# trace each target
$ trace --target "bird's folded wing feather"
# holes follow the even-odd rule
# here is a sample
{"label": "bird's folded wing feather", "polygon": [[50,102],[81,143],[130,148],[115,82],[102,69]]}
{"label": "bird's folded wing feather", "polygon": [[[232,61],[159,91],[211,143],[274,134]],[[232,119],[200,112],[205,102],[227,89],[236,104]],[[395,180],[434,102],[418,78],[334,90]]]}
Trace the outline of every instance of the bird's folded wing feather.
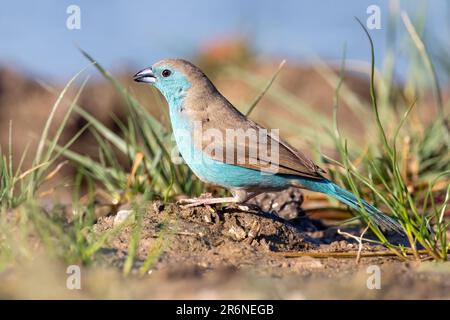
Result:
{"label": "bird's folded wing feather", "polygon": [[221,131],[222,139],[217,139],[217,135],[203,135],[201,146],[203,152],[210,157],[216,160],[239,166],[266,172],[298,176],[316,179],[323,179],[322,174],[324,171],[316,165],[302,153],[280,139],[274,136],[267,130],[250,121],[236,109],[226,100],[221,100],[217,101],[209,101],[202,110],[201,118],[204,132],[208,132],[208,129],[215,129],[211,132]]}

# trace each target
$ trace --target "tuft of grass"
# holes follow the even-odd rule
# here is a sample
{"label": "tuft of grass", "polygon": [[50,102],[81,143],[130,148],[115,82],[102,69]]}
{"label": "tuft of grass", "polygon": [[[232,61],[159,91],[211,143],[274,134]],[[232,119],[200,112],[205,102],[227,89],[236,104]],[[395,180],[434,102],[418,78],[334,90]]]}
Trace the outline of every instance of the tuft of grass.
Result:
{"label": "tuft of grass", "polygon": [[[399,221],[403,227],[415,260],[421,258],[418,248],[423,248],[432,259],[444,261],[448,258],[449,245],[446,232],[450,226],[443,218],[448,202],[450,189],[449,182],[450,170],[438,165],[441,159],[437,159],[429,169],[434,171],[433,179],[426,178],[424,191],[423,185],[417,181],[411,181],[407,166],[410,158],[422,160],[421,153],[425,150],[444,158],[449,155],[433,142],[428,134],[422,136],[409,127],[408,132],[404,133],[405,137],[409,137],[407,141],[413,141],[419,148],[403,145],[408,149],[399,151],[400,134],[417,102],[417,100],[405,107],[403,114],[397,121],[397,127],[388,132],[384,126],[380,113],[374,79],[375,58],[373,41],[369,33],[362,23],[357,19],[369,40],[371,52],[371,72],[370,91],[372,102],[372,106],[378,131],[377,140],[371,142],[371,147],[360,157],[357,167],[349,154],[347,142],[341,135],[337,127],[337,121],[335,115],[333,138],[340,157],[338,165],[342,165],[344,169],[340,171],[339,167],[332,167],[331,172],[334,179],[342,181],[358,196],[365,195]],[[404,246],[390,242],[376,226],[368,215],[363,216],[378,239],[399,256],[405,259],[409,259]],[[426,131],[438,132],[442,135],[446,129],[442,120],[442,113],[438,113],[438,126],[432,124]],[[447,181],[439,189],[435,188],[439,180]],[[439,194],[444,194],[443,201],[436,202]],[[335,101],[338,101],[339,85],[336,91]],[[337,113],[337,102],[333,112]],[[411,150],[415,150],[416,154],[411,155]]]}
{"label": "tuft of grass", "polygon": [[[57,146],[59,140],[71,113],[88,79],[87,77],[79,89],[72,103],[66,112],[64,117],[51,140],[47,139],[54,116],[70,87],[75,81],[85,70],[84,68],[70,79],[58,96],[51,110],[39,140],[35,156],[31,168],[22,172],[22,165],[27,154],[28,146],[25,149],[18,164],[17,168],[13,171],[12,139],[12,121],[10,124],[8,150],[8,154],[4,155],[0,147],[0,207],[8,209],[17,207],[27,201],[32,201],[35,197],[36,192],[45,180],[50,180],[62,166],[53,167],[64,151],[68,149],[79,136],[81,135],[85,128],[81,130],[63,146]],[[46,149],[46,143],[48,144]]]}
{"label": "tuft of grass", "polygon": [[[73,76],[58,95],[40,136],[36,153],[31,168],[22,170],[24,160],[27,154],[27,148],[23,153],[16,169],[13,168],[12,144],[12,137],[13,127],[10,123],[8,151],[5,155],[0,149],[0,234],[0,271],[25,259],[32,259],[40,252],[44,253],[49,259],[59,259],[68,264],[74,263],[88,265],[92,264],[96,259],[97,253],[103,248],[127,226],[136,227],[133,223],[135,214],[134,212],[122,223],[100,234],[95,231],[96,215],[96,202],[95,197],[98,192],[96,188],[92,171],[97,169],[106,175],[114,172],[125,176],[116,161],[114,169],[105,169],[105,165],[87,162],[88,168],[79,166],[79,173],[75,178],[73,184],[73,202],[71,211],[67,206],[55,204],[44,210],[39,201],[38,190],[45,181],[52,179],[66,162],[58,162],[62,155],[71,154],[70,147],[83,132],[93,123],[98,128],[101,124],[93,118],[63,146],[58,143],[72,112],[82,112],[77,103],[83,89],[88,81],[88,77],[83,81],[53,136],[49,138],[50,129],[54,116],[64,100],[69,89],[85,69]],[[103,158],[110,162],[114,159],[104,139],[99,139],[102,143]],[[83,185],[86,185],[87,193],[83,198],[80,193]],[[86,157],[80,156],[85,161],[89,161]],[[129,188],[134,188],[132,182]]]}

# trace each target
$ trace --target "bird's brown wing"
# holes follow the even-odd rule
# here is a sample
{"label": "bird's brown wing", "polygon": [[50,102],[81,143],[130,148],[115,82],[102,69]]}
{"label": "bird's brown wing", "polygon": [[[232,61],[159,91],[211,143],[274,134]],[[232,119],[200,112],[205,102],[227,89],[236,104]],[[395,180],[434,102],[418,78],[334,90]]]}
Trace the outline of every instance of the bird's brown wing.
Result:
{"label": "bird's brown wing", "polygon": [[[299,151],[275,136],[270,132],[249,120],[236,109],[225,99],[204,101],[201,107],[197,103],[196,119],[202,122],[203,135],[201,143],[197,140],[196,145],[201,148],[204,153],[216,160],[247,168],[268,172],[318,179],[322,179],[324,171]],[[220,131],[222,139],[217,136]]]}

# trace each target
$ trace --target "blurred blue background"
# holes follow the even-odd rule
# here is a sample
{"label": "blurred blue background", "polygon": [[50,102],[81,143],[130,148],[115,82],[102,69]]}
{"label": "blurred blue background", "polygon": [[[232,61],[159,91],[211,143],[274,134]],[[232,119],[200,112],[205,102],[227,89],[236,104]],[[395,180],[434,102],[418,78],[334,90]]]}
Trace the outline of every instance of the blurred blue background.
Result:
{"label": "blurred blue background", "polygon": [[[365,21],[369,15],[365,11],[369,5],[375,4],[381,7],[382,30],[370,30],[375,42],[378,62],[382,61],[386,49],[388,14],[389,5],[396,5],[387,1],[364,1],[360,0],[344,1],[243,1],[239,0],[217,1],[200,0],[194,1],[171,0],[159,1],[136,0],[132,1],[119,0],[77,1],[45,0],[32,2],[20,0],[16,1],[3,1],[0,7],[0,65],[7,65],[36,77],[63,80],[88,64],[76,48],[76,44],[83,48],[109,69],[114,71],[128,65],[144,67],[164,57],[192,57],[204,43],[216,37],[233,36],[242,36],[247,39],[257,55],[287,59],[291,62],[304,61],[315,55],[328,59],[341,59],[343,44],[347,44],[348,59],[370,60],[368,42],[353,16]],[[450,38],[448,23],[448,6],[445,0],[433,0],[428,3],[424,1],[399,1],[399,7],[407,11],[413,19],[418,16],[425,16],[425,35],[440,39],[447,43]],[[66,28],[67,8],[71,3],[81,7],[81,30],[70,30]],[[399,42],[398,47],[400,55],[406,44]],[[404,73],[401,64],[396,67],[398,75]],[[404,33],[404,26],[399,22],[398,29]]]}

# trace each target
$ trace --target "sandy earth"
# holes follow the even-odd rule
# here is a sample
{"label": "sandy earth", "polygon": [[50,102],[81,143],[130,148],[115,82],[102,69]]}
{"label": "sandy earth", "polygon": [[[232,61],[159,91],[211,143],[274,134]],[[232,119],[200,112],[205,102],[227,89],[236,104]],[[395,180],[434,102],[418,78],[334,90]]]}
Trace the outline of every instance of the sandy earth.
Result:
{"label": "sandy earth", "polygon": [[[136,274],[150,250],[154,253],[159,244],[162,248],[145,281],[158,286],[158,290],[145,291],[144,296],[150,298],[280,298],[285,299],[330,298],[426,298],[430,299],[450,298],[450,263],[404,263],[393,257],[377,257],[363,258],[357,263],[355,258],[321,258],[303,257],[289,258],[282,256],[281,252],[357,252],[358,244],[355,240],[338,234],[337,227],[327,227],[318,221],[305,217],[301,211],[298,191],[289,190],[280,194],[266,194],[255,201],[267,211],[269,204],[279,209],[271,212],[250,208],[248,213],[232,205],[221,209],[206,207],[183,209],[174,204],[164,205],[159,201],[151,204],[143,219],[141,239],[134,268]],[[104,264],[122,267],[127,254],[131,228],[127,227],[103,252]],[[114,223],[114,216],[100,218],[96,227],[98,233],[110,229]],[[369,289],[367,285],[374,287],[372,265],[380,268],[380,289]],[[363,252],[385,250],[380,245],[363,244]],[[360,231],[357,227],[343,227],[342,231],[358,235]],[[281,213],[294,219],[286,220],[276,215]]]}
{"label": "sandy earth", "polygon": [[[234,206],[221,208],[201,207],[190,209],[182,209],[176,204],[163,204],[160,200],[149,204],[143,213],[141,236],[136,259],[130,275],[125,278],[121,272],[128,251],[132,228],[128,225],[100,251],[93,266],[81,267],[81,290],[67,290],[66,283],[68,277],[67,266],[58,261],[50,261],[45,257],[38,257],[20,267],[5,271],[0,274],[0,298],[43,298],[76,299],[80,298],[159,299],[362,299],[450,299],[450,263],[404,263],[393,257],[377,257],[363,258],[357,263],[355,258],[314,258],[306,256],[293,258],[283,257],[283,252],[323,253],[336,252],[357,252],[358,244],[355,240],[338,234],[338,227],[331,227],[305,216],[300,208],[302,196],[298,191],[289,190],[279,194],[266,194],[255,200],[264,209],[250,208],[245,212]],[[111,215],[100,218],[94,228],[99,235],[112,228],[118,216]],[[142,277],[137,274],[150,251],[154,257],[149,272]],[[364,244],[362,252],[385,250],[377,245]],[[357,235],[361,232],[358,227],[341,227],[342,231]],[[374,269],[379,268],[379,283],[374,279]],[[281,213],[291,220],[280,218],[275,213]],[[269,212],[270,207],[278,209]]]}

